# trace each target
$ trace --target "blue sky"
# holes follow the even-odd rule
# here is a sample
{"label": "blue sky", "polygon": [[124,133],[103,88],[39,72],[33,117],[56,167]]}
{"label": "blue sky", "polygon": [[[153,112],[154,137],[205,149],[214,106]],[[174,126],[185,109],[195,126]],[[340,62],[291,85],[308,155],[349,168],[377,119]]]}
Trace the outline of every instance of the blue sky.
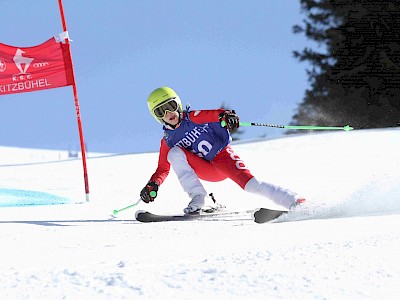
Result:
{"label": "blue sky", "polygon": [[[147,110],[147,95],[158,86],[170,86],[179,94],[184,104],[189,103],[193,109],[208,109],[220,107],[222,103],[237,111],[242,121],[287,125],[303,97],[308,84],[305,70],[307,65],[294,60],[292,50],[300,50],[310,43],[302,36],[292,34],[292,26],[302,22],[299,0],[268,1],[264,0],[236,0],[170,1],[152,0],[144,1],[63,0],[64,8],[69,33],[78,91],[84,135],[88,151],[122,153],[157,151],[162,133],[161,128]],[[79,138],[74,105],[72,87],[63,88],[13,95],[8,95],[0,97],[0,145],[54,149],[79,150]],[[1,0],[0,4],[2,12],[0,38],[1,43],[24,47],[35,46],[62,32],[62,27],[57,0],[30,1],[26,0]],[[282,129],[253,127],[244,129],[243,139],[253,139],[261,136],[276,137],[283,133]]]}

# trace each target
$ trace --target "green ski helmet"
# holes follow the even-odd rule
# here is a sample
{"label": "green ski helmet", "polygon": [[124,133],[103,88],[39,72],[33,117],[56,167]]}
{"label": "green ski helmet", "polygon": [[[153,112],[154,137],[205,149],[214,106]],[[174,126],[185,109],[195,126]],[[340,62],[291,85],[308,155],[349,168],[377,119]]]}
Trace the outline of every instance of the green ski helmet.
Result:
{"label": "green ski helmet", "polygon": [[149,95],[147,103],[148,105],[149,110],[153,117],[160,123],[162,123],[162,118],[157,117],[154,111],[158,107],[166,103],[173,98],[177,102],[178,106],[176,111],[181,112],[182,112],[182,103],[179,97],[175,91],[168,87],[161,87],[156,89]]}

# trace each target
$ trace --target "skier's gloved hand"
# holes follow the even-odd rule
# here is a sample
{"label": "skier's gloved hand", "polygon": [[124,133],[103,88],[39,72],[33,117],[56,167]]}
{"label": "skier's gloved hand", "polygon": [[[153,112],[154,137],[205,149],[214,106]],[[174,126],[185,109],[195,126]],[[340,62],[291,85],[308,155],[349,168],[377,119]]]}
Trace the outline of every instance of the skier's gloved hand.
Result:
{"label": "skier's gloved hand", "polygon": [[157,196],[158,187],[159,187],[157,183],[151,181],[146,184],[146,186],[141,190],[140,194],[140,198],[146,203],[152,202]]}
{"label": "skier's gloved hand", "polygon": [[239,127],[239,117],[235,112],[235,110],[226,110],[226,111],[220,114],[219,113],[219,118],[220,122],[224,121],[229,132],[235,132]]}

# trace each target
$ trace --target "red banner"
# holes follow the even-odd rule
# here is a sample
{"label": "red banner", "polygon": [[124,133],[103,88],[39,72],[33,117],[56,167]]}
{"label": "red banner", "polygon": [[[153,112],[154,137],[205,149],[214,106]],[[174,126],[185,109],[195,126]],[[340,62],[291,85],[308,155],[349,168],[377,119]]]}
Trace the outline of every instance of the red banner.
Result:
{"label": "red banner", "polygon": [[57,42],[55,38],[51,38],[43,44],[32,47],[15,47],[0,43],[0,96],[5,94],[22,93],[71,85],[75,84],[73,74],[71,57],[68,43]]}

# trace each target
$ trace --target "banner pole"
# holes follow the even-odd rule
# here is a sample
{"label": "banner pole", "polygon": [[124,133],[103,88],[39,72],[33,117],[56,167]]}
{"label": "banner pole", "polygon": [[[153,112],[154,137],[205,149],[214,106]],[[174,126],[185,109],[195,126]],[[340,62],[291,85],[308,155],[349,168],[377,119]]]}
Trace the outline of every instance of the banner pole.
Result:
{"label": "banner pole", "polygon": [[[82,158],[84,178],[85,192],[86,198],[86,202],[89,202],[89,183],[87,170],[86,155],[85,145],[83,133],[79,102],[78,98],[78,94],[76,84],[73,63],[72,65],[72,75],[74,80],[73,89],[74,96],[74,100],[76,111],[80,143]],[[67,29],[62,0],[58,0],[61,17],[63,29],[64,32],[67,32]],[[68,46],[70,51],[70,46],[68,37],[64,40]],[[71,63],[72,61],[72,55],[70,54]]]}

